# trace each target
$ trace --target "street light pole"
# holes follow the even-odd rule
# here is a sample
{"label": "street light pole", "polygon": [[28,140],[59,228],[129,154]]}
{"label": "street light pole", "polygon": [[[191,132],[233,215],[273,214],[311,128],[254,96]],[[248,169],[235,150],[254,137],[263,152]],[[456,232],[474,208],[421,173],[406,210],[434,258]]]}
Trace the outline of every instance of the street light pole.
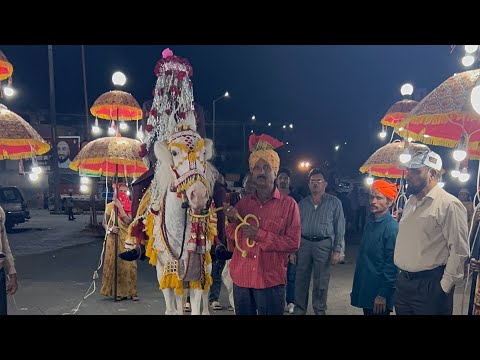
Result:
{"label": "street light pole", "polygon": [[214,100],[213,100],[212,104],[213,112],[213,134],[212,138],[214,147],[215,145],[216,126],[215,107],[215,103],[219,100],[225,97],[226,99],[227,97],[228,99],[229,95],[228,91],[221,96]]}
{"label": "street light pole", "polygon": [[213,110],[213,135],[212,137],[214,147],[216,145],[215,138],[215,123],[216,125],[215,118],[215,104],[218,99],[217,99],[215,100],[214,100],[212,104]]}
{"label": "street light pole", "polygon": [[85,116],[86,126],[85,139],[88,140],[89,136],[89,117],[88,112],[89,114],[88,107],[87,87],[86,78],[85,55],[84,49],[84,45],[81,45],[82,60],[83,72],[84,93],[85,107]]}
{"label": "street light pole", "polygon": [[48,52],[49,74],[50,96],[50,120],[51,124],[52,144],[52,163],[51,163],[53,175],[54,191],[54,197],[55,205],[54,212],[59,213],[61,208],[60,201],[59,187],[60,183],[58,164],[57,142],[56,123],[56,114],[55,91],[54,77],[53,56],[53,46],[48,44]]}

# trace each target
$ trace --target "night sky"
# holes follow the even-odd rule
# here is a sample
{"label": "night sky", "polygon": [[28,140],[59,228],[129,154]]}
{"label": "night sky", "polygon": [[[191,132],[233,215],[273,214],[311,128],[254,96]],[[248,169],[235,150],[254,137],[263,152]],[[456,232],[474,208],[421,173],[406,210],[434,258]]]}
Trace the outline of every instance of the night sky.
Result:
{"label": "night sky", "polygon": [[[402,98],[399,90],[402,83],[409,82],[417,89],[422,88],[429,92],[456,72],[464,71],[461,61],[464,52],[459,47],[450,55],[450,45],[381,46],[377,45],[334,46],[304,45],[287,46],[271,45],[238,46],[202,45],[187,46],[163,45],[117,45],[113,46],[85,45],[85,51],[89,108],[100,94],[112,89],[111,75],[118,69],[127,75],[127,84],[121,89],[131,93],[141,104],[150,98],[156,79],[153,69],[164,48],[170,47],[176,55],[188,58],[193,67],[194,99],[211,113],[213,100],[228,90],[232,99],[216,102],[217,121],[243,121],[255,114],[257,122],[270,122],[279,129],[283,123],[294,123],[290,144],[293,158],[309,160],[315,164],[332,156],[335,144],[341,144],[341,159],[354,175],[371,153],[387,141],[381,141],[377,135],[380,129],[380,120],[391,105]],[[19,95],[6,101],[8,107],[14,111],[49,107],[49,91],[47,45],[16,46],[0,44],[0,48],[14,66],[13,81]],[[58,113],[83,113],[85,108],[82,76],[81,49],[79,45],[54,45],[54,63],[56,83],[56,104]]]}

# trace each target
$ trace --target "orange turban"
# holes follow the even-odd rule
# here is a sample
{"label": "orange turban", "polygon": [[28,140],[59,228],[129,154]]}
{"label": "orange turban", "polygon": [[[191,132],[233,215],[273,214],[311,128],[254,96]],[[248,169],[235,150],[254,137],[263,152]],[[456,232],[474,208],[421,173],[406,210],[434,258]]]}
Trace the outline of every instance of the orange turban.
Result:
{"label": "orange turban", "polygon": [[251,153],[249,160],[249,166],[251,171],[259,159],[264,159],[272,168],[276,176],[279,170],[280,164],[280,159],[278,153],[274,149],[279,147],[283,145],[283,143],[269,136],[264,134],[257,136],[253,134],[249,139],[249,145]]}
{"label": "orange turban", "polygon": [[383,180],[377,180],[372,184],[371,189],[375,189],[391,200],[395,200],[397,196],[398,192],[398,190],[396,184]]}

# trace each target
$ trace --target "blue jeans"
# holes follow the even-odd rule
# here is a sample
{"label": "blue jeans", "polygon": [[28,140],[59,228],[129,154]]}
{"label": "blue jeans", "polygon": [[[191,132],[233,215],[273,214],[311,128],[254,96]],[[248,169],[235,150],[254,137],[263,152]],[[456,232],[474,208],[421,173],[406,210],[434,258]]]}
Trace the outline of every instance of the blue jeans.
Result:
{"label": "blue jeans", "polygon": [[295,285],[296,269],[296,265],[292,264],[289,260],[287,268],[287,276],[286,297],[286,302],[287,304],[291,303],[295,304]]}
{"label": "blue jeans", "polygon": [[7,306],[6,281],[6,277],[5,272],[3,268],[1,268],[0,271],[0,315],[7,315]]}
{"label": "blue jeans", "polygon": [[220,294],[221,287],[222,283],[221,275],[224,267],[225,265],[225,261],[223,260],[218,260],[218,259],[213,262],[212,267],[212,272],[211,274],[213,282],[210,288],[209,297],[209,303],[212,303],[214,301],[218,301]]}

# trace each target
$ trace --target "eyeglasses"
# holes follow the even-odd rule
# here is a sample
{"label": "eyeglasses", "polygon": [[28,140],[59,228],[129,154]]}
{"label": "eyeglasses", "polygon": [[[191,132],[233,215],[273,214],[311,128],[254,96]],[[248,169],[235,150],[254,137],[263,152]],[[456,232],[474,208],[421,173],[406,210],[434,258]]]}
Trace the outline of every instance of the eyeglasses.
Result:
{"label": "eyeglasses", "polygon": [[324,180],[319,179],[317,180],[310,180],[310,183],[315,184],[313,183],[320,184],[324,182],[326,181]]}

